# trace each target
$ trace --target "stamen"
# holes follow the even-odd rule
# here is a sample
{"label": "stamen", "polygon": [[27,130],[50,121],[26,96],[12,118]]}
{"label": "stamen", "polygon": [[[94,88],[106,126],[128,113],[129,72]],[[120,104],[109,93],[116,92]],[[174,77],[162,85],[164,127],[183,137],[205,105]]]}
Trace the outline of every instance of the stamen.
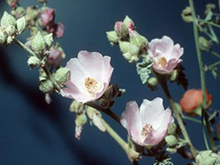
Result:
{"label": "stamen", "polygon": [[145,124],[145,125],[142,130],[141,135],[145,137],[147,137],[149,135],[153,128],[152,129],[152,125],[148,124]]}
{"label": "stamen", "polygon": [[166,67],[168,63],[165,57],[160,57],[158,60],[159,67],[161,68],[165,68]]}
{"label": "stamen", "polygon": [[94,79],[90,77],[88,77],[86,78],[84,84],[85,82],[85,87],[86,87],[89,93],[94,94],[96,93],[98,86],[98,82]]}

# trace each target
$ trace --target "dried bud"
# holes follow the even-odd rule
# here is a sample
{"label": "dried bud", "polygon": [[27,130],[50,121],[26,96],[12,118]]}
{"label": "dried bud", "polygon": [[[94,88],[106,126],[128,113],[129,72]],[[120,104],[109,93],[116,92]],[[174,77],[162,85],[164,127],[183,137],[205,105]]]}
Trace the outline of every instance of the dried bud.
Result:
{"label": "dried bud", "polygon": [[40,32],[38,32],[36,36],[33,38],[32,42],[32,46],[31,46],[33,50],[37,53],[41,53],[45,50],[46,46],[45,40],[42,36]]}
{"label": "dried bud", "polygon": [[108,31],[107,33],[106,31],[107,37],[111,45],[117,44],[119,40],[119,39],[116,32],[114,31]]}
{"label": "dried bud", "polygon": [[69,80],[70,78],[70,70],[66,68],[61,68],[57,70],[54,77],[57,82],[61,84],[62,84]]}
{"label": "dried bud", "polygon": [[50,24],[54,22],[55,14],[55,10],[50,8],[46,8],[41,14],[41,20],[44,26],[48,26]]}
{"label": "dried bud", "polygon": [[210,50],[210,49],[212,45],[211,41],[209,41],[205,38],[201,36],[199,37],[199,41],[200,49],[203,50]]}
{"label": "dried bud", "polygon": [[26,22],[24,17],[19,18],[16,22],[17,26],[17,30],[18,34],[20,34],[25,30],[26,26]]}
{"label": "dried bud", "polygon": [[168,130],[167,134],[170,135],[174,135],[176,132],[177,127],[175,123],[171,123],[168,128]]}
{"label": "dried bud", "polygon": [[127,16],[126,16],[123,22],[124,25],[129,29],[134,30],[135,28],[133,20],[131,19]]}
{"label": "dried bud", "polygon": [[31,56],[28,60],[27,62],[30,67],[32,68],[36,67],[40,65],[40,61],[37,57],[33,56]]}
{"label": "dried bud", "polygon": [[14,26],[16,22],[15,18],[11,15],[5,11],[2,18],[1,19],[1,26],[4,27],[2,26],[6,27],[10,25]]}

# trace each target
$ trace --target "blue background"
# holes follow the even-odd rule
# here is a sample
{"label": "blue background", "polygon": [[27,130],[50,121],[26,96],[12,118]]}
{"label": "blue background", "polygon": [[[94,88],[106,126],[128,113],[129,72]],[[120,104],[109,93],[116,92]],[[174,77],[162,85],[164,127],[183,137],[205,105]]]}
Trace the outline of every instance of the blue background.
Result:
{"label": "blue background", "polygon": [[[58,165],[62,164],[69,165],[93,165],[130,164],[124,152],[112,138],[106,133],[102,133],[95,127],[91,127],[89,124],[84,128],[81,140],[77,141],[74,136],[74,122],[75,116],[68,111],[71,100],[63,98],[55,94],[52,95],[53,101],[51,105],[47,105],[44,100],[44,96],[38,89],[38,69],[30,70],[26,63],[27,59],[27,54],[16,45],[12,44],[7,47],[0,47],[0,164],[5,165],[28,165],[51,164]],[[136,100],[139,106],[144,98],[152,100],[156,97],[160,97],[164,98],[164,106],[168,107],[169,105],[163,92],[160,87],[157,91],[151,92],[146,85],[142,85],[140,79],[136,73],[135,65],[127,63],[123,58],[117,46],[111,47],[106,37],[105,32],[113,29],[114,23],[119,20],[123,20],[125,15],[129,15],[134,21],[138,32],[149,39],[160,38],[164,35],[170,36],[174,41],[184,47],[183,64],[186,69],[185,72],[189,81],[189,88],[200,88],[200,83],[199,72],[192,28],[192,24],[187,24],[183,22],[180,15],[182,10],[188,5],[188,1],[181,1],[171,0],[167,1],[157,0],[140,0],[136,1],[120,0],[94,0],[90,1],[82,0],[57,0],[55,1],[49,0],[49,6],[56,9],[56,22],[62,22],[65,26],[65,34],[63,38],[59,40],[67,55],[63,65],[71,58],[76,57],[79,50],[97,51],[112,57],[111,65],[115,68],[111,83],[118,83],[120,88],[125,88],[126,92],[124,96],[117,99],[116,103],[113,109],[119,116],[123,112],[126,102]],[[200,125],[195,123],[187,122],[187,128],[190,134],[191,139],[197,149],[204,149],[204,144]],[[214,80],[210,73],[207,73],[207,87],[214,98],[213,107],[219,108],[219,80]],[[170,84],[172,96],[178,102],[184,92],[183,88],[174,84]],[[104,116],[122,137],[126,140],[126,131],[106,116]],[[204,5],[209,1],[195,0],[195,5],[198,13],[203,14]],[[172,159],[175,164],[186,164],[188,161],[175,154]],[[0,15],[2,15],[4,10],[10,11],[5,1],[0,1]],[[37,0],[21,0],[20,5],[25,6],[36,4]],[[204,54],[204,61],[208,64],[212,63],[216,59],[208,54]],[[153,158],[143,158],[140,164],[153,164]],[[18,37],[20,40],[25,41],[25,34]]]}

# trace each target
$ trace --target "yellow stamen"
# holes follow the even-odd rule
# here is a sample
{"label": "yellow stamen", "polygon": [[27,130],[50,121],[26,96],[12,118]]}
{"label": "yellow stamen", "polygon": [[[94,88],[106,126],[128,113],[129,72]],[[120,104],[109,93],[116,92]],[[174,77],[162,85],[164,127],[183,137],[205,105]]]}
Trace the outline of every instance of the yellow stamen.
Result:
{"label": "yellow stamen", "polygon": [[94,94],[96,93],[98,86],[98,82],[94,79],[90,77],[88,77],[86,78],[84,84],[85,82],[85,87],[86,87],[89,93]]}
{"label": "yellow stamen", "polygon": [[166,67],[168,63],[165,57],[160,57],[158,60],[159,67],[161,68],[165,68]]}

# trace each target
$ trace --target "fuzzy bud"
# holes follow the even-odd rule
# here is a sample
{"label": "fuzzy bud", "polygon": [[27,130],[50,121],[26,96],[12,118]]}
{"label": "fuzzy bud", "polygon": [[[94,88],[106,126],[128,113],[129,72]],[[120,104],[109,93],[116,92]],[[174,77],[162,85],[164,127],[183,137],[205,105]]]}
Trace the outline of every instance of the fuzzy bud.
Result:
{"label": "fuzzy bud", "polygon": [[131,19],[127,16],[126,16],[123,22],[124,25],[129,29],[134,30],[135,28],[133,20]]}
{"label": "fuzzy bud", "polygon": [[127,36],[128,32],[128,28],[123,24],[124,23],[119,21],[115,23],[115,25],[114,29],[118,35],[119,36],[123,38]]}
{"label": "fuzzy bud", "polygon": [[131,42],[122,41],[124,42],[119,42],[119,46],[121,51],[122,52],[125,59],[128,60],[129,63],[136,62],[140,59],[138,57],[139,49],[136,45],[129,43]]}
{"label": "fuzzy bud", "polygon": [[42,36],[40,32],[38,32],[36,36],[33,38],[31,47],[32,47],[33,50],[38,53],[42,53],[45,49],[46,47],[45,40]]}
{"label": "fuzzy bud", "polygon": [[165,137],[165,140],[168,146],[168,147],[172,147],[176,145],[178,141],[177,141],[176,137],[172,135],[169,135]]}
{"label": "fuzzy bud", "polygon": [[19,34],[20,34],[25,30],[26,26],[26,22],[24,17],[19,18],[16,22],[18,35]]}
{"label": "fuzzy bud", "polygon": [[179,75],[179,74],[177,70],[173,70],[172,74],[171,72],[170,80],[172,81],[176,81]]}
{"label": "fuzzy bud", "polygon": [[170,135],[174,135],[176,132],[177,127],[175,123],[171,123],[168,128],[167,134]]}
{"label": "fuzzy bud", "polygon": [[70,70],[66,68],[61,68],[57,70],[54,77],[57,82],[62,84],[69,80],[70,78]]}
{"label": "fuzzy bud", "polygon": [[44,37],[47,47],[50,48],[52,46],[53,42],[53,34],[51,33],[45,36]]}
{"label": "fuzzy bud", "polygon": [[205,38],[201,36],[199,37],[199,41],[200,49],[203,50],[210,50],[212,43],[211,45],[211,41],[209,41]]}
{"label": "fuzzy bud", "polygon": [[27,64],[32,68],[36,67],[40,65],[40,61],[37,57],[33,56],[32,56],[28,59]]}
{"label": "fuzzy bud", "polygon": [[139,48],[141,49],[145,47],[146,47],[146,46],[148,42],[148,40],[144,37],[137,33],[136,31],[129,29],[130,42],[135,45]]}
{"label": "fuzzy bud", "polygon": [[181,15],[183,20],[188,23],[193,22],[193,19],[191,13],[191,9],[188,5],[182,12]]}
{"label": "fuzzy bud", "polygon": [[10,25],[14,26],[16,22],[15,18],[11,15],[5,11],[2,18],[1,19],[1,26],[5,26],[6,27]]}
{"label": "fuzzy bud", "polygon": [[149,87],[152,89],[155,89],[157,87],[158,83],[157,79],[154,77],[150,77],[152,78],[149,78],[147,82]]}
{"label": "fuzzy bud", "polygon": [[114,31],[108,31],[107,33],[106,31],[107,37],[111,45],[117,44],[119,40],[119,39],[116,32]]}
{"label": "fuzzy bud", "polygon": [[14,35],[16,31],[15,26],[10,25],[8,26],[7,27],[5,31],[9,36],[13,36]]}
{"label": "fuzzy bud", "polygon": [[6,37],[4,33],[0,27],[0,45],[1,45],[5,44],[6,40]]}
{"label": "fuzzy bud", "polygon": [[44,93],[47,93],[52,91],[54,87],[52,82],[49,80],[43,80],[45,81],[40,81],[39,89]]}

